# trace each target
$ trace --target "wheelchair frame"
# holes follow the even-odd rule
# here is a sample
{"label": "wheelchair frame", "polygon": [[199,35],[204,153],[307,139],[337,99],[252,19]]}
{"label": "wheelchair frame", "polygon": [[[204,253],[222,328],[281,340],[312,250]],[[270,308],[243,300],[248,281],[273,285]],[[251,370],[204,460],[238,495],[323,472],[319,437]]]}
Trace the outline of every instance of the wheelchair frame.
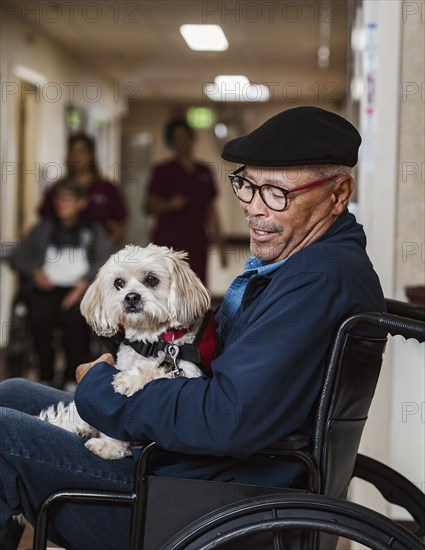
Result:
{"label": "wheelchair frame", "polygon": [[[367,313],[354,315],[345,320],[338,329],[332,349],[316,417],[315,435],[309,449],[307,438],[301,434],[294,434],[273,447],[261,452],[268,454],[296,456],[305,464],[308,474],[308,490],[300,494],[283,488],[268,489],[270,494],[258,493],[252,498],[246,498],[202,514],[182,528],[160,547],[165,550],[216,548],[252,533],[274,532],[274,550],[287,548],[280,534],[292,530],[305,530],[309,534],[300,547],[310,549],[318,548],[320,544],[318,532],[347,537],[377,550],[419,550],[425,547],[419,538],[425,534],[425,495],[408,480],[390,468],[372,459],[357,454],[352,477],[359,477],[374,484],[388,501],[405,507],[412,515],[418,525],[416,536],[388,518],[364,507],[344,500],[347,486],[335,499],[323,493],[325,473],[321,469],[326,460],[323,456],[324,431],[320,427],[326,423],[333,398],[333,389],[352,329],[361,323],[380,328],[392,335],[399,335],[425,342],[425,309],[387,299],[388,313]],[[160,448],[156,443],[150,443],[143,450],[137,462],[133,493],[119,493],[67,490],[56,492],[44,501],[37,514],[33,550],[44,550],[47,539],[48,514],[51,507],[60,502],[89,502],[131,506],[133,510],[130,550],[146,550],[144,537],[149,506],[151,506],[155,483],[173,483],[169,478],[158,478],[148,475],[156,453]]]}

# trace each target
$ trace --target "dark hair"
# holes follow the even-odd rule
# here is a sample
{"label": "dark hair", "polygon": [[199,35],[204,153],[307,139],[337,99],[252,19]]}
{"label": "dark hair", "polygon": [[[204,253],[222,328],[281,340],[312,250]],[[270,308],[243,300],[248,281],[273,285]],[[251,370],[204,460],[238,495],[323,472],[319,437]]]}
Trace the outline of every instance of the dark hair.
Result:
{"label": "dark hair", "polygon": [[53,190],[54,195],[55,199],[60,192],[65,191],[72,193],[79,198],[85,198],[88,194],[87,188],[83,186],[79,183],[73,179],[65,178],[55,183]]}
{"label": "dark hair", "polygon": [[[90,166],[90,170],[96,175],[100,174],[98,166],[96,162],[95,153],[96,147],[94,138],[83,132],[79,132],[72,134],[68,138],[67,149],[68,155],[76,142],[83,142],[91,154],[93,159],[93,161]],[[70,175],[72,175],[72,168],[70,165],[68,169]]]}
{"label": "dark hair", "polygon": [[91,153],[95,154],[95,143],[94,138],[83,132],[78,132],[76,133],[70,134],[68,138],[68,149],[69,151],[74,144],[74,143],[78,141],[84,141]]}
{"label": "dark hair", "polygon": [[173,118],[167,122],[164,128],[164,141],[170,148],[173,144],[174,132],[177,127],[181,127],[185,129],[188,135],[194,140],[194,132],[185,119],[180,117],[178,118]]}

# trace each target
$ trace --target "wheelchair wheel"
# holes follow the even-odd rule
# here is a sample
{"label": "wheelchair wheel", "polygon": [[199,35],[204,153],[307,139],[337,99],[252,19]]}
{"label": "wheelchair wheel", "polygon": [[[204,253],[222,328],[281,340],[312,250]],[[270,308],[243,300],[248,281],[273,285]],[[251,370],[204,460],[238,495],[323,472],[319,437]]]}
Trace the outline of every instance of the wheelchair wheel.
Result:
{"label": "wheelchair wheel", "polygon": [[[281,536],[285,547],[285,537],[289,530],[314,531],[343,537],[362,544],[373,550],[425,550],[425,544],[404,528],[382,515],[357,504],[318,495],[304,495],[297,495],[254,498],[224,507],[199,519],[180,532],[163,546],[160,550],[208,550],[230,544],[234,544],[233,548],[246,548],[247,536],[271,532],[277,537]],[[281,548],[278,542],[275,548]],[[306,546],[311,550],[313,546]]]}

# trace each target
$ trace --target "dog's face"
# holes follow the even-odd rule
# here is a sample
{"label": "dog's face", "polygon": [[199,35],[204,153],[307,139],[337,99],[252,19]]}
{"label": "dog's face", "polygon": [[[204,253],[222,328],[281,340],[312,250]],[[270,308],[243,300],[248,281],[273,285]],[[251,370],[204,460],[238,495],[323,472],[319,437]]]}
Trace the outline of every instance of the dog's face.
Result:
{"label": "dog's face", "polygon": [[89,324],[98,335],[111,336],[119,331],[121,325],[124,329],[128,339],[137,340],[163,332],[168,327],[189,327],[197,319],[203,316],[210,306],[210,297],[207,290],[185,260],[187,254],[151,244],[145,248],[129,245],[112,256],[99,271],[95,280],[86,292],[81,304],[81,312]]}

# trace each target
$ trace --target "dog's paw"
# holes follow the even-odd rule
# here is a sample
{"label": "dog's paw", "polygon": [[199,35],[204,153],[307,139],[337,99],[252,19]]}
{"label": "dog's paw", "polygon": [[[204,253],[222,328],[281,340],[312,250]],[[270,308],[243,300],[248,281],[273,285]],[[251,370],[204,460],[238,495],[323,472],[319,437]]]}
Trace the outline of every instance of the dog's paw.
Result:
{"label": "dog's paw", "polygon": [[98,438],[92,438],[85,442],[85,447],[90,451],[104,459],[108,459],[111,460],[116,459],[120,459],[125,457],[131,455],[130,447],[128,443],[116,440],[109,438],[104,438],[100,437]]}
{"label": "dog's paw", "polygon": [[141,370],[137,369],[132,369],[134,370],[122,371],[115,375],[112,384],[115,391],[116,392],[129,397],[133,395],[138,391],[142,389],[149,380],[143,374]]}
{"label": "dog's paw", "polygon": [[99,433],[96,429],[92,427],[83,421],[82,422],[74,426],[72,430],[73,433],[83,438],[91,438],[96,437]]}

